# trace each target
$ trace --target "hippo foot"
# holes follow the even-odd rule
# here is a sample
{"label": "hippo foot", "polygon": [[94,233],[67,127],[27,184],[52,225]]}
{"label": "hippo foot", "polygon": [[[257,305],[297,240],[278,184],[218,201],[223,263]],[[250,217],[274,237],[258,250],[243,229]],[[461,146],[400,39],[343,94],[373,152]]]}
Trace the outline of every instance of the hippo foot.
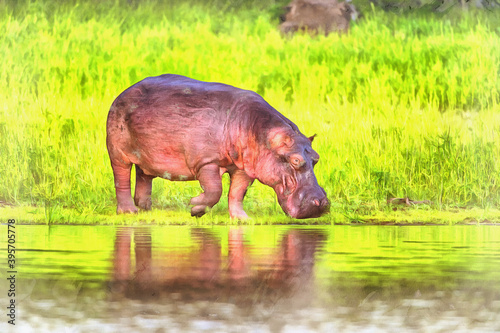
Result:
{"label": "hippo foot", "polygon": [[245,220],[249,219],[248,215],[242,210],[238,210],[236,211],[230,211],[230,217],[231,219],[240,220]]}
{"label": "hippo foot", "polygon": [[131,213],[135,213],[134,214],[138,212],[138,209],[133,205],[119,205],[117,208],[117,214]]}
{"label": "hippo foot", "polygon": [[200,205],[205,201],[205,195],[206,194],[202,193],[201,194],[197,196],[192,198],[189,203],[189,205],[195,206]]}
{"label": "hippo foot", "polygon": [[140,199],[135,199],[135,205],[139,207],[140,209],[145,210],[151,210],[152,203],[151,198],[142,198]]}
{"label": "hippo foot", "polygon": [[208,210],[208,207],[204,205],[196,205],[198,206],[194,206],[191,210],[191,216],[196,217],[200,217],[204,215]]}

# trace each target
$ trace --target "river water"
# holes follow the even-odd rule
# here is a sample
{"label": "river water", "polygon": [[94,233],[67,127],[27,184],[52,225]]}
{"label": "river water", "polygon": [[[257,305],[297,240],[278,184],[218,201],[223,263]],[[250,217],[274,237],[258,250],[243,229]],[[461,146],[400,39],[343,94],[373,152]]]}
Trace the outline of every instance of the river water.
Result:
{"label": "river water", "polygon": [[7,267],[7,226],[1,225],[0,246],[5,259],[0,266],[0,302],[2,309],[0,332],[386,332],[500,332],[500,226],[341,226],[319,227],[276,226],[216,227],[161,226],[139,227],[91,226],[16,226],[15,289],[15,326],[8,323],[8,290],[12,287]]}

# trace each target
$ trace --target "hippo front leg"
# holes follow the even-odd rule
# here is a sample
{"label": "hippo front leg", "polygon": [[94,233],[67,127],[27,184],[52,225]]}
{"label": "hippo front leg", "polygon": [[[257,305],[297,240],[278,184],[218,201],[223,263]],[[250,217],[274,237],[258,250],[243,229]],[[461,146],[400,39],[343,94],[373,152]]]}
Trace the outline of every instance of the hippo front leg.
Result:
{"label": "hippo front leg", "polygon": [[234,219],[238,219],[243,220],[248,218],[248,216],[243,209],[242,202],[249,186],[253,183],[254,179],[253,179],[246,174],[245,171],[239,169],[230,173],[230,180],[231,180],[228,198],[228,202],[230,217]]}
{"label": "hippo front leg", "polygon": [[222,185],[219,165],[214,164],[207,164],[200,169],[197,174],[197,177],[204,192],[198,196],[191,199],[190,204],[194,206],[191,210],[191,216],[201,217],[206,213],[207,209],[213,207],[220,199],[222,192]]}

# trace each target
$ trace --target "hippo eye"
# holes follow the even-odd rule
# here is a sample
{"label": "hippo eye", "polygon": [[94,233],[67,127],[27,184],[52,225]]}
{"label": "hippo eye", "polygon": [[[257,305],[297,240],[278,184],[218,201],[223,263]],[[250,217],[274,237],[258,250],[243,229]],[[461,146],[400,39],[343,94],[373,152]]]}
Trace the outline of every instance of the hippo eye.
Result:
{"label": "hippo eye", "polygon": [[290,158],[290,164],[297,170],[302,167],[305,163],[304,159],[299,155],[292,155]]}

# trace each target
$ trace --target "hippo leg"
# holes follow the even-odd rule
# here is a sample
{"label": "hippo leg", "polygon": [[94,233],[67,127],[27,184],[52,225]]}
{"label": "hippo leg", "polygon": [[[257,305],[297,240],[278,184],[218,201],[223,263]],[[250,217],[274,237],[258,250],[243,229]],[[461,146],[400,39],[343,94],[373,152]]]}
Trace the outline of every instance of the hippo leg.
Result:
{"label": "hippo leg", "polygon": [[136,169],[136,183],[134,199],[135,205],[144,210],[151,210],[151,205],[152,181],[154,177],[144,174],[143,170],[137,165],[135,165]]}
{"label": "hippo leg", "polygon": [[234,219],[238,219],[243,220],[248,218],[248,215],[244,212],[242,204],[243,199],[246,193],[249,186],[253,183],[254,179],[250,178],[243,170],[238,169],[231,173],[230,174],[230,180],[231,180],[228,198],[228,202],[230,217]]}
{"label": "hippo leg", "polygon": [[204,215],[208,207],[213,207],[219,200],[222,193],[222,185],[219,165],[213,164],[207,164],[198,171],[197,177],[204,192],[198,196],[191,199],[190,204],[194,206],[191,210],[191,215],[193,216],[200,217]]}
{"label": "hippo leg", "polygon": [[139,210],[135,206],[131,196],[130,177],[131,170],[132,164],[112,163],[112,167],[114,176],[117,202],[117,213],[135,213]]}

